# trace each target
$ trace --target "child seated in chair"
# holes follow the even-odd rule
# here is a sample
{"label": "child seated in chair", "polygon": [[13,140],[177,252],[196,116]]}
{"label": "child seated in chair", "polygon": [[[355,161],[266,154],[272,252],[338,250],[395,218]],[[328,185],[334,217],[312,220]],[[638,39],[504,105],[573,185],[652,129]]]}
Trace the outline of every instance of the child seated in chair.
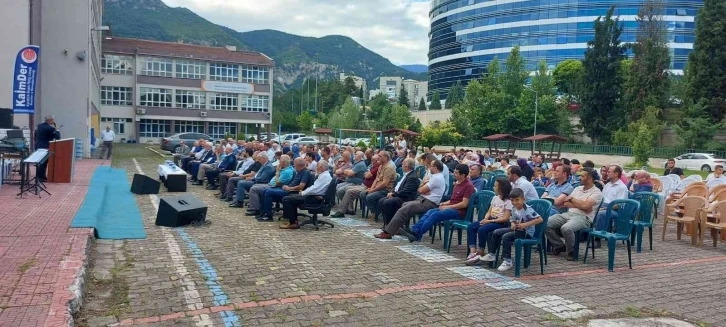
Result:
{"label": "child seated in chair", "polygon": [[533,237],[535,230],[535,225],[542,223],[543,219],[530,206],[526,205],[524,193],[521,189],[517,188],[511,191],[510,196],[512,207],[509,227],[495,230],[491,235],[488,242],[488,254],[480,259],[480,261],[490,262],[496,260],[495,252],[501,244],[503,261],[498,268],[499,271],[505,271],[509,269],[513,266],[511,256],[511,248],[516,239],[528,239]]}
{"label": "child seated in chair", "polygon": [[535,167],[534,170],[534,175],[531,182],[532,182],[533,186],[538,187],[546,187],[549,181],[549,178],[545,176],[544,170],[543,169],[539,167]]}

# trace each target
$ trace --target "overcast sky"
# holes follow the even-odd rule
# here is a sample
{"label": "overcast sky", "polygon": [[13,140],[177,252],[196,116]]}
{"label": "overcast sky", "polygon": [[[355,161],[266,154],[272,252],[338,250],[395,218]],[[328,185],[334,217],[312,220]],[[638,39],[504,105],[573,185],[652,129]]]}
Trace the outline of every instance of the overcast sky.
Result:
{"label": "overcast sky", "polygon": [[427,64],[429,18],[427,13],[431,2],[427,0],[237,0],[162,0],[171,7],[185,7],[212,22],[239,31],[247,31],[263,29],[273,29],[297,35],[319,37],[327,35],[344,35],[350,37],[367,48],[387,58],[395,64]]}

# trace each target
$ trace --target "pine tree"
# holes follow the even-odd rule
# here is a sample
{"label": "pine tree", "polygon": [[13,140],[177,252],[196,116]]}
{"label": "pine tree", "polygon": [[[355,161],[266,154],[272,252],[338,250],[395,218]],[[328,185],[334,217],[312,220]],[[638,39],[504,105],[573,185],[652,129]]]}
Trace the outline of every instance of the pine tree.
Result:
{"label": "pine tree", "polygon": [[437,90],[433,93],[431,103],[429,107],[430,110],[438,110],[442,109],[440,99],[440,95],[438,90]]}
{"label": "pine tree", "polygon": [[421,98],[418,105],[418,110],[426,110],[426,105],[424,97],[421,97]]}
{"label": "pine tree", "polygon": [[670,55],[666,37],[667,33],[666,25],[663,16],[665,12],[665,5],[664,0],[646,0],[639,10],[637,20],[639,24],[637,35],[637,42],[632,45],[634,54],[625,83],[625,108],[629,113],[630,120],[634,121],[643,117],[647,106],[652,106],[663,109],[667,105],[669,94],[669,82],[668,71],[670,64]]}
{"label": "pine tree", "polygon": [[445,104],[446,109],[452,109],[458,104],[462,103],[464,99],[464,90],[460,82],[458,80],[454,85],[449,88],[449,91],[446,99]]}
{"label": "pine tree", "polygon": [[605,17],[600,17],[594,22],[595,38],[588,42],[588,48],[585,53],[585,58],[583,62],[584,70],[584,80],[579,114],[586,133],[596,144],[602,141],[610,141],[612,133],[623,125],[622,114],[619,109],[619,101],[621,97],[622,85],[622,78],[620,70],[621,62],[625,56],[626,47],[621,44],[620,38],[623,28],[618,19],[613,19],[614,6],[612,6]]}
{"label": "pine tree", "polygon": [[408,92],[405,86],[406,85],[401,85],[401,88],[400,93],[398,99],[398,104],[404,106],[408,108],[410,107],[410,102],[408,96]]}
{"label": "pine tree", "polygon": [[699,10],[696,20],[696,37],[693,51],[689,54],[688,71],[688,80],[687,97],[691,104],[700,104],[707,113],[711,123],[719,123],[726,114],[726,63],[726,31],[724,27],[726,23],[726,2],[722,0],[705,0],[703,8]]}

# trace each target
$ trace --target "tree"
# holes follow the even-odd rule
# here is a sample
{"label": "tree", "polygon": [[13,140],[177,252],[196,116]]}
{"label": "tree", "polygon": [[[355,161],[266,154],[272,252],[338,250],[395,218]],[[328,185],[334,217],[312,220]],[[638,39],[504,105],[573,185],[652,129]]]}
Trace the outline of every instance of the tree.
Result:
{"label": "tree", "polygon": [[637,35],[637,41],[632,46],[634,55],[625,84],[625,108],[629,113],[630,120],[638,120],[644,115],[646,107],[653,106],[660,108],[666,108],[669,96],[669,85],[668,70],[670,66],[670,56],[667,41],[667,33],[666,24],[663,17],[665,10],[664,0],[646,0],[644,4],[640,7],[636,21],[639,25]]}
{"label": "tree", "polygon": [[623,28],[618,19],[613,19],[614,6],[612,6],[605,17],[599,17],[594,22],[595,38],[588,42],[588,46],[583,63],[584,69],[584,76],[579,114],[586,133],[596,144],[602,141],[610,142],[612,132],[616,130],[618,126],[622,126],[623,119],[619,104],[622,94],[622,77],[620,71],[620,63],[624,56],[626,47],[620,43],[620,38]]}
{"label": "tree", "polygon": [[312,131],[314,122],[313,121],[314,117],[307,111],[305,111],[297,117],[297,121],[299,129],[303,131]]}
{"label": "tree", "polygon": [[702,105],[698,111],[705,110],[711,123],[718,124],[726,114],[726,106],[722,105],[726,97],[726,50],[726,31],[723,27],[726,23],[726,3],[722,0],[705,0],[703,8],[699,10],[696,20],[696,37],[693,51],[689,54],[688,71],[688,84],[687,93],[690,103]]}
{"label": "tree", "polygon": [[578,92],[581,81],[584,74],[584,68],[581,60],[570,59],[561,62],[556,66],[552,74],[556,86],[560,92],[566,94],[571,102],[577,100],[579,92]]}
{"label": "tree", "polygon": [[419,140],[420,145],[430,148],[439,145],[459,145],[464,138],[464,136],[457,132],[454,126],[449,122],[443,122],[433,121],[428,126],[424,127]]}
{"label": "tree", "polygon": [[505,71],[500,76],[499,82],[501,83],[503,92],[508,95],[517,98],[521,95],[526,81],[529,76],[529,72],[526,68],[526,64],[524,59],[521,55],[519,46],[515,46],[510,52],[509,56],[505,62]]}
{"label": "tree", "polygon": [[440,95],[438,90],[437,90],[433,93],[431,103],[429,107],[430,110],[438,110],[442,109],[440,99]]}
{"label": "tree", "polygon": [[401,85],[401,88],[400,93],[398,99],[398,104],[407,107],[405,108],[409,108],[410,106],[410,102],[408,97],[408,93],[406,88],[405,85]]}
{"label": "tree", "polygon": [[458,104],[452,109],[451,116],[448,120],[448,122],[452,123],[456,130],[458,132],[463,135],[471,135],[472,128],[471,127],[471,119],[469,111],[467,106],[463,104]]}
{"label": "tree", "polygon": [[445,104],[446,109],[453,109],[457,105],[464,101],[464,90],[459,80],[454,85],[449,88],[448,94],[446,99]]}
{"label": "tree", "polygon": [[391,107],[391,104],[387,97],[385,93],[379,93],[370,100],[369,105],[369,109],[367,113],[367,118],[371,121],[376,121],[380,119],[384,114],[386,110]]}
{"label": "tree", "polygon": [[425,99],[424,97],[421,97],[418,106],[418,110],[423,111],[421,110],[426,110],[426,106]]}
{"label": "tree", "polygon": [[331,128],[346,129],[356,129],[361,127],[363,119],[361,109],[353,103],[352,99],[348,98],[339,111],[333,112],[330,117],[328,123]]}
{"label": "tree", "polygon": [[423,127],[419,119],[417,117],[415,120],[408,129],[411,131],[418,133],[420,133],[423,131]]}
{"label": "tree", "polygon": [[359,89],[355,84],[355,80],[350,76],[348,76],[344,79],[343,84],[343,92],[345,95],[352,96],[357,96],[358,93],[359,95]]}
{"label": "tree", "polygon": [[[690,149],[698,149],[705,148],[707,149],[720,147],[712,142],[716,131],[724,127],[723,123],[714,124],[711,120],[711,115],[709,110],[714,105],[705,99],[688,108],[684,118],[679,125],[676,126],[676,131],[682,142],[682,147]],[[721,99],[712,99],[712,101],[718,101]]]}

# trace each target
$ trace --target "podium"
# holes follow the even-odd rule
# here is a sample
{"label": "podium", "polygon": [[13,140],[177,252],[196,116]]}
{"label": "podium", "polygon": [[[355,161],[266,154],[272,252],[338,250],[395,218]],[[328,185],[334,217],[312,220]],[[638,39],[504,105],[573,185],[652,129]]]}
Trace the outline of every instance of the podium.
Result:
{"label": "podium", "polygon": [[49,150],[52,154],[48,160],[47,181],[53,183],[72,183],[75,160],[75,139],[70,138],[68,139],[64,139],[52,141],[49,144]]}

